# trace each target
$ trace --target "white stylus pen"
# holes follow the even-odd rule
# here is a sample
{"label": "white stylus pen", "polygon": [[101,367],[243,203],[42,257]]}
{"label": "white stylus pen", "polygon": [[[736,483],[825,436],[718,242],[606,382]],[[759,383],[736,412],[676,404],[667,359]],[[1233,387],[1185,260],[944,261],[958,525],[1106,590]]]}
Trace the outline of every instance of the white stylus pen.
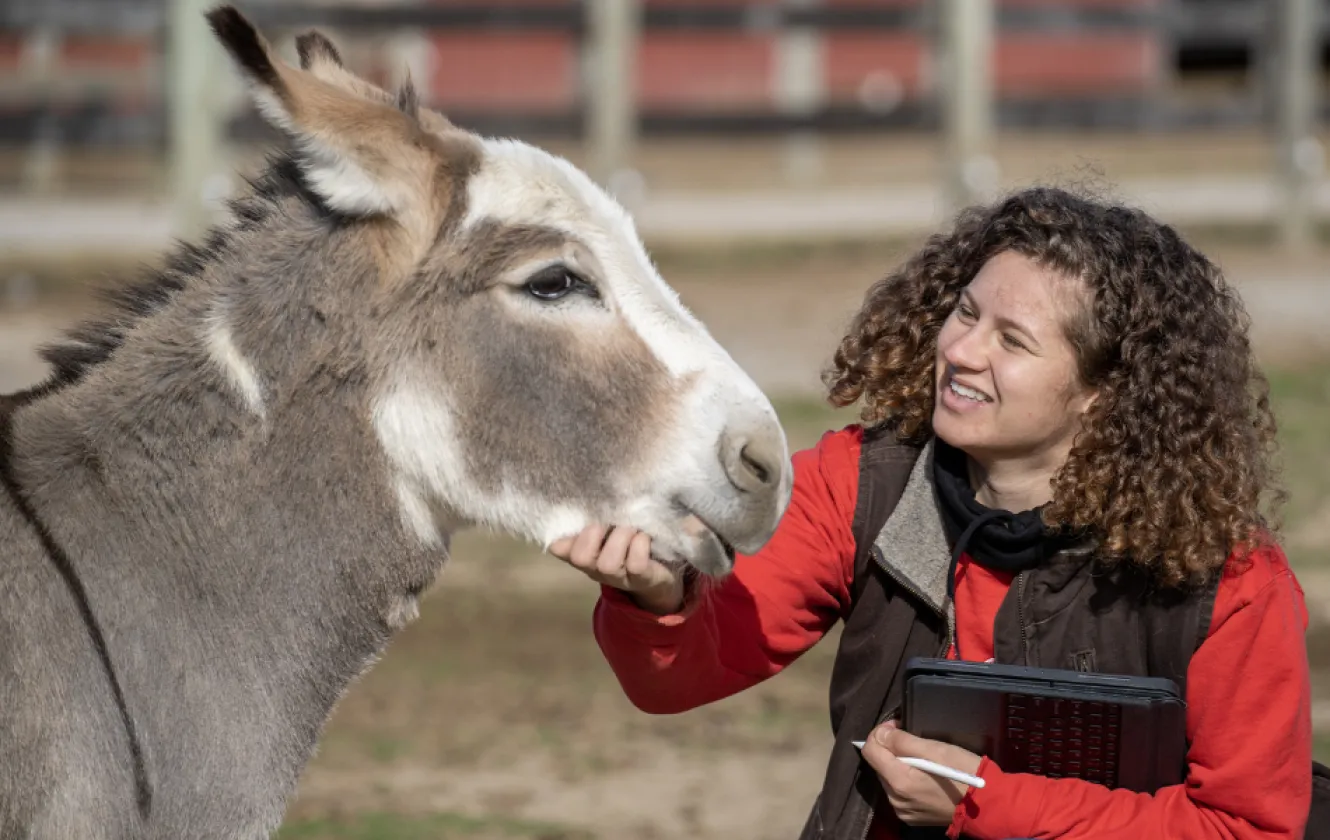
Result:
{"label": "white stylus pen", "polygon": [[[913,757],[898,757],[900,761],[919,770],[977,788],[985,787],[985,781],[981,778],[925,759]],[[851,742],[857,749],[862,749],[865,743],[864,741],[853,741]]]}

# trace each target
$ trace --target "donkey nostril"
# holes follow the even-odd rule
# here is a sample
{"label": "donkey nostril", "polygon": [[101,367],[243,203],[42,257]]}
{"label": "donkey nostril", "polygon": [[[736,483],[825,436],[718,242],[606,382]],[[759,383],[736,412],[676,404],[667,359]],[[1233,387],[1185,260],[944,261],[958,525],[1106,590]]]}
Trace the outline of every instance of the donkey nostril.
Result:
{"label": "donkey nostril", "polygon": [[740,452],[740,459],[744,467],[755,477],[759,484],[764,485],[768,484],[771,479],[771,470],[753,455],[751,446],[745,445]]}
{"label": "donkey nostril", "polygon": [[735,434],[726,434],[721,437],[719,454],[722,466],[732,486],[742,493],[765,496],[781,483],[783,476],[781,459],[784,452],[783,437],[774,441],[763,435]]}

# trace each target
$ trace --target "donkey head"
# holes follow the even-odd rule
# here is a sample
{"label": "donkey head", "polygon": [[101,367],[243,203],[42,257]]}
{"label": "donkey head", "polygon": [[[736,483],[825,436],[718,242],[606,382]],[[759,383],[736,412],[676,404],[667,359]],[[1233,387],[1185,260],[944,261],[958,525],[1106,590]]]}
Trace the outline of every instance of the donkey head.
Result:
{"label": "donkey head", "polygon": [[[769,401],[661,280],[625,212],[574,165],[521,142],[479,137],[420,107],[409,83],[394,96],[349,73],[332,44],[314,32],[298,38],[299,67],[283,63],[249,22],[229,6],[209,13],[211,26],[243,72],[258,110],[290,139],[300,183],[367,270],[320,278],[353,303],[340,315],[366,359],[366,419],[386,457],[388,480],[406,527],[425,544],[442,544],[453,529],[478,523],[547,544],[594,521],[630,525],[650,533],[658,557],[715,575],[729,570],[735,550],[753,552],[769,539],[790,498],[792,476],[785,438]],[[253,412],[265,411],[263,383],[224,339],[216,355]]]}

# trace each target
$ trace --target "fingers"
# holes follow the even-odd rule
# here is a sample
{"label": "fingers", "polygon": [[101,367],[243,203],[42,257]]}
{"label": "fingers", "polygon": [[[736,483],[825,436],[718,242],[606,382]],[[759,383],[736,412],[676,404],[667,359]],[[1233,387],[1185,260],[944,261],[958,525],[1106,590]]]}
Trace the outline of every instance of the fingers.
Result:
{"label": "fingers", "polygon": [[633,535],[629,544],[625,565],[625,570],[630,577],[637,578],[644,578],[649,577],[655,562],[650,555],[650,538],[645,532],[638,532]]}
{"label": "fingers", "polygon": [[894,721],[880,727],[874,731],[874,736],[889,752],[898,757],[914,757],[923,758],[974,775],[982,761],[980,756],[964,748],[946,742],[920,737],[899,728]]}
{"label": "fingers", "polygon": [[638,532],[634,529],[623,527],[615,527],[610,532],[602,547],[595,562],[596,571],[606,579],[622,578],[626,575],[625,566],[629,544]]}
{"label": "fingers", "polygon": [[899,761],[897,755],[890,747],[891,735],[895,733],[895,723],[890,721],[874,729],[862,748],[863,757],[877,773],[889,790],[898,789],[905,785],[914,769]]}
{"label": "fingers", "polygon": [[549,553],[563,560],[568,561],[571,550],[574,544],[575,537],[565,537],[556,540],[550,543],[547,550]]}
{"label": "fingers", "polygon": [[676,608],[683,600],[683,584],[680,575],[651,556],[651,540],[648,534],[628,526],[609,527],[590,524],[575,536],[561,538],[551,543],[548,550],[596,582],[643,596],[646,608],[664,615]]}
{"label": "fingers", "polygon": [[899,728],[898,724],[893,720],[885,723],[873,731],[873,739],[896,756],[933,757],[927,754],[932,752],[931,747],[940,744],[939,742],[921,738]]}
{"label": "fingers", "polygon": [[622,588],[634,577],[642,578],[644,582],[655,582],[657,563],[650,556],[650,539],[648,535],[630,527],[611,527],[593,523],[574,536],[560,538],[550,544],[548,551],[595,580]]}
{"label": "fingers", "polygon": [[589,573],[595,568],[603,541],[605,537],[605,526],[594,524],[583,529],[574,539],[566,560],[573,566],[584,572]]}
{"label": "fingers", "polygon": [[968,785],[932,774],[905,764],[902,758],[923,758],[961,772],[976,775],[982,760],[979,756],[960,747],[943,742],[919,737],[902,730],[892,721],[874,728],[864,745],[863,756],[878,775],[891,805],[902,821],[912,825],[943,825],[949,822],[956,806],[970,789]]}

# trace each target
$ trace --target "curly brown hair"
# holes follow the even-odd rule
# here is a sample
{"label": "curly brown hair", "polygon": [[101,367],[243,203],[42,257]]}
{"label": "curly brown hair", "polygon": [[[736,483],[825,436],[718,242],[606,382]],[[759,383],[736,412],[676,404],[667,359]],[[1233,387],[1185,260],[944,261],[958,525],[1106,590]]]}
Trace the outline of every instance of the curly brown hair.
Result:
{"label": "curly brown hair", "polygon": [[1083,382],[1099,391],[1068,459],[1053,479],[1053,499],[1041,512],[1049,528],[1087,531],[1098,539],[1105,562],[1127,562],[1148,570],[1160,586],[1173,587],[1198,583],[1223,566],[1230,555],[1269,537],[1274,528],[1261,506],[1283,501],[1273,462],[1276,430],[1267,381],[1253,359],[1247,314],[1218,267],[1167,226],[1136,210],[1075,195],[1060,188],[1040,187],[1022,191],[992,204],[962,210],[951,231],[934,235],[899,268],[872,286],[824,377],[832,404],[841,408],[861,400],[865,424],[887,424],[900,440],[920,444],[932,436],[937,337],[960,294],[986,261],[1007,250],[1084,283],[1086,304],[1065,326]]}

